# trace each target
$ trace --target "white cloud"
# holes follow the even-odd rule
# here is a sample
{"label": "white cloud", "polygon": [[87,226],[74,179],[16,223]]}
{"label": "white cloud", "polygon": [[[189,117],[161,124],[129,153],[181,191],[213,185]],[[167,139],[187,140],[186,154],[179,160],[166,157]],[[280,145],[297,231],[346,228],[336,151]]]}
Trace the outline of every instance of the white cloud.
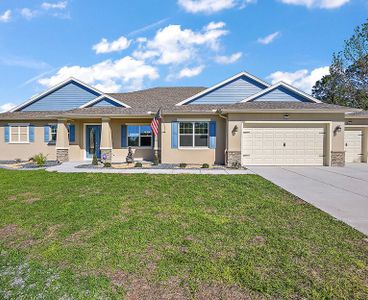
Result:
{"label": "white cloud", "polygon": [[94,65],[86,67],[78,66],[67,66],[60,68],[55,75],[38,80],[39,83],[47,87],[51,87],[72,76],[77,78],[100,89],[104,92],[117,92],[123,90],[134,90],[142,88],[145,79],[153,80],[159,78],[159,75],[157,69],[147,64],[143,61],[135,59],[129,56],[126,56],[117,60],[106,60]]}
{"label": "white cloud", "polygon": [[216,56],[214,60],[215,60],[216,63],[221,64],[231,64],[236,62],[242,57],[242,53],[240,52],[238,52],[228,56]]}
{"label": "white cloud", "polygon": [[68,3],[67,1],[58,1],[60,2],[53,3],[47,2],[43,2],[40,7],[46,10],[55,9],[59,9],[61,10],[66,8]]}
{"label": "white cloud", "polygon": [[350,1],[351,0],[282,0],[280,1],[286,4],[298,5],[305,6],[309,8],[315,8],[334,9],[342,6]]}
{"label": "white cloud", "polygon": [[304,69],[298,70],[294,72],[288,72],[278,71],[270,74],[267,78],[271,80],[272,84],[277,83],[275,82],[283,81],[292,85],[308,93],[310,93],[314,84],[324,76],[329,74],[329,69],[328,65],[323,67],[316,68],[311,71]]}
{"label": "white cloud", "polygon": [[2,14],[0,16],[0,22],[1,22],[5,23],[10,21],[11,19],[11,10],[7,10]]}
{"label": "white cloud", "polygon": [[136,57],[142,59],[154,59],[155,63],[164,65],[171,64],[178,64],[191,61],[197,57],[198,52],[204,48],[208,50],[217,51],[220,47],[220,38],[228,33],[224,28],[226,24],[222,22],[211,22],[201,30],[196,32],[189,29],[182,29],[180,25],[170,25],[158,31],[153,39],[149,40],[141,40],[139,47],[133,54]]}
{"label": "white cloud", "polygon": [[7,103],[0,105],[0,113],[6,112],[10,110],[11,109],[16,106],[14,103]]}
{"label": "white cloud", "polygon": [[38,11],[36,10],[32,10],[28,8],[24,8],[20,10],[20,15],[29,20],[37,16],[38,15]]}
{"label": "white cloud", "polygon": [[262,38],[258,38],[258,43],[266,45],[272,43],[276,38],[280,36],[280,32],[278,31],[273,33],[272,33]]}
{"label": "white cloud", "polygon": [[187,78],[194,77],[200,74],[204,70],[204,66],[202,65],[197,67],[191,68],[185,68],[180,71],[177,77],[178,78]]}
{"label": "white cloud", "polygon": [[228,9],[235,7],[240,7],[238,8],[243,9],[247,4],[255,2],[255,0],[242,0],[244,1],[238,0],[178,0],[178,4],[186,11],[192,13],[201,13],[212,14],[223,10]]}
{"label": "white cloud", "polygon": [[127,49],[130,45],[131,41],[126,38],[127,37],[122,36],[121,37],[114,41],[110,42],[108,42],[108,40],[104,38],[98,43],[93,46],[92,49],[95,50],[96,54],[107,53],[116,52],[121,51]]}

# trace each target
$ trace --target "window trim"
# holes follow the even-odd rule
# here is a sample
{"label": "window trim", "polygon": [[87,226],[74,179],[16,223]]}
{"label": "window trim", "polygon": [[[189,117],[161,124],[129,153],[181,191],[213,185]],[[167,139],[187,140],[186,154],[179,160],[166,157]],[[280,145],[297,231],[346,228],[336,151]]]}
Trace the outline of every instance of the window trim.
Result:
{"label": "window trim", "polygon": [[[151,129],[151,146],[140,146],[141,144],[141,133],[140,128],[143,126],[149,126],[150,128],[150,124],[146,123],[127,123],[125,124],[127,128],[126,131],[126,144],[128,149],[130,147],[134,149],[140,148],[138,149],[152,149],[154,146],[154,137]],[[139,128],[139,140],[138,138],[139,145],[137,146],[129,146],[129,127],[131,127],[132,126],[138,126]]]}
{"label": "window trim", "polygon": [[[49,142],[48,140],[47,145],[56,145],[57,137],[58,123],[50,123],[48,124],[47,124],[49,131]],[[51,140],[52,134],[52,130],[51,126],[56,126],[56,140],[54,141]],[[75,124],[70,122],[70,124],[68,121],[67,125],[68,137],[68,141],[69,139],[70,133],[70,129],[69,125],[74,125],[75,127]],[[76,142],[71,142],[69,141],[69,144],[72,145],[76,144]]]}
{"label": "window trim", "polygon": [[[30,144],[29,132],[30,124],[28,123],[11,123],[13,124],[8,124],[9,130],[9,144]],[[22,127],[26,127],[27,129],[27,141],[19,141],[20,133],[20,128]],[[12,141],[12,128],[16,128],[14,127],[18,127],[18,141]]]}
{"label": "window trim", "polygon": [[[180,119],[178,122],[178,149],[189,150],[206,150],[210,149],[210,143],[209,145],[210,137],[210,121],[204,120],[188,120]],[[208,129],[207,136],[207,146],[195,146],[195,136],[198,135],[203,135],[201,134],[196,134],[195,131],[195,123],[207,123],[207,131]],[[193,129],[193,133],[191,134],[181,134],[180,131],[180,124],[182,123],[192,123]],[[180,136],[183,135],[192,135],[192,138],[193,146],[181,146],[180,143]]]}

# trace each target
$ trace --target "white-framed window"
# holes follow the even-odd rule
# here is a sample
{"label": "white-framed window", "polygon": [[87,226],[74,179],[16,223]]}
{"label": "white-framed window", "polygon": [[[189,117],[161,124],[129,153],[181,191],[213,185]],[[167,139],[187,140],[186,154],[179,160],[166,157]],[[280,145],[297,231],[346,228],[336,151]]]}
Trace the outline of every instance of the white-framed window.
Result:
{"label": "white-framed window", "polygon": [[10,137],[9,142],[12,143],[29,143],[29,127],[28,125],[24,125],[18,124],[20,125],[10,125],[9,128],[9,135]]}
{"label": "white-framed window", "polygon": [[53,144],[56,143],[57,135],[57,124],[50,124],[49,127],[50,125],[50,130],[49,143]]}
{"label": "white-framed window", "polygon": [[[58,125],[56,124],[49,124],[49,144],[56,144],[57,136],[57,129]],[[70,135],[70,125],[69,122],[67,127],[68,135],[68,139]]]}
{"label": "white-framed window", "polygon": [[153,141],[152,137],[152,133],[150,125],[128,125],[127,128],[127,132],[128,146],[133,147],[152,147]]}
{"label": "white-framed window", "polygon": [[179,147],[184,148],[207,148],[209,145],[209,122],[203,121],[180,121],[179,124]]}

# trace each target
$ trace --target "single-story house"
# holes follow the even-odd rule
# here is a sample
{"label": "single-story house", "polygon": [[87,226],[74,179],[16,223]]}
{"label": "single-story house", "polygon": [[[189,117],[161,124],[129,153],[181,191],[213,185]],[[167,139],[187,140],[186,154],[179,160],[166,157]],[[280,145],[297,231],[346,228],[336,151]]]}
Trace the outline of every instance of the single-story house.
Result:
{"label": "single-story house", "polygon": [[[0,161],[20,159],[26,160],[38,153],[46,154],[49,160],[70,161],[92,160],[93,154],[112,162],[124,162],[130,146],[136,160],[151,161],[157,154],[162,163],[217,164],[231,166],[236,164],[247,165],[311,165],[342,166],[347,162],[367,162],[368,113],[356,109],[324,103],[288,84],[281,82],[272,85],[246,72],[242,72],[209,88],[199,87],[161,87],[123,93],[105,93],[76,79],[71,78],[30,99],[8,112],[0,114]],[[158,137],[154,139],[150,126],[152,119],[161,107],[162,117]]]}

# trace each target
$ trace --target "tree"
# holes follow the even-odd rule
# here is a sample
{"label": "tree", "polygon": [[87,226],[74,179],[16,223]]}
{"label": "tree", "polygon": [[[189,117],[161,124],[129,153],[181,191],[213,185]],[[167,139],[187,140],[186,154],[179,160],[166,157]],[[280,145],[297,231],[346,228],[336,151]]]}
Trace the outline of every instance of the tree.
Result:
{"label": "tree", "polygon": [[334,54],[330,68],[330,74],[325,76],[315,84],[312,90],[313,96],[327,103],[342,105],[364,109],[368,109],[368,22],[356,28],[352,37],[345,41],[344,50]]}

